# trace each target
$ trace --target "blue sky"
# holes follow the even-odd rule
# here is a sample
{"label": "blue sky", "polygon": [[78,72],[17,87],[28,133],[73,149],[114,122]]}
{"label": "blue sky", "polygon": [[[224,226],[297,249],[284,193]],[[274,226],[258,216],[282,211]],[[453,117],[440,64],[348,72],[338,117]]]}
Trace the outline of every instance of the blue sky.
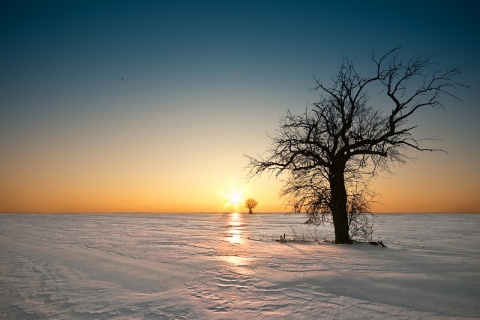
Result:
{"label": "blue sky", "polygon": [[[445,199],[435,209],[441,211],[459,210],[465,202],[480,211],[478,200],[472,198],[478,191],[479,168],[478,127],[480,94],[476,87],[480,81],[480,24],[477,17],[480,7],[476,1],[324,1],[37,1],[11,1],[0,4],[0,150],[0,172],[4,178],[0,190],[6,204],[0,211],[106,210],[151,211],[221,211],[221,193],[232,185],[257,198],[266,211],[278,210],[278,183],[266,178],[254,184],[245,182],[242,168],[246,163],[243,154],[256,155],[268,149],[268,133],[275,132],[279,117],[288,109],[299,113],[319,97],[312,89],[314,75],[326,83],[335,76],[343,57],[355,58],[360,71],[370,72],[369,56],[373,49],[380,54],[400,44],[405,58],[420,53],[433,53],[439,68],[466,64],[458,80],[472,87],[458,92],[463,102],[445,98],[446,111],[421,112],[415,120],[420,126],[419,135],[442,137],[437,147],[447,149],[449,156],[414,154],[418,162],[399,168],[397,177],[389,176],[378,182],[377,191],[384,193],[385,205],[378,210],[395,210],[391,196],[402,190],[402,197],[410,197],[417,207],[402,207],[397,210],[426,210],[439,195],[444,199],[452,187],[465,186],[467,195]],[[418,197],[418,189],[405,194],[403,184],[410,185],[418,179],[440,181],[441,189],[429,193],[424,185],[425,201]],[[121,200],[119,205],[100,206],[101,198],[110,203]],[[185,193],[192,197],[187,206],[183,200]],[[63,199],[59,207],[51,205],[56,199]]]}

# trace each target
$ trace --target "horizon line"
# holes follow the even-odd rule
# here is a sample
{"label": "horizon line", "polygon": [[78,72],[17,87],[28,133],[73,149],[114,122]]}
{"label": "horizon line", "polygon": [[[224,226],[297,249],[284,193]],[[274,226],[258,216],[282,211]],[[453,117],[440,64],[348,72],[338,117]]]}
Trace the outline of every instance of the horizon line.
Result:
{"label": "horizon line", "polygon": [[[251,214],[246,211],[97,211],[52,211],[39,211],[35,212],[31,211],[21,211],[17,212],[0,212],[0,214],[219,214],[242,213]],[[371,214],[441,214],[480,214],[480,211],[434,211],[430,212],[420,211],[408,211],[404,212],[398,211],[387,211],[383,212],[377,211],[379,212],[371,212]],[[252,214],[307,214],[303,212],[281,211],[260,211],[258,212],[253,212]]]}

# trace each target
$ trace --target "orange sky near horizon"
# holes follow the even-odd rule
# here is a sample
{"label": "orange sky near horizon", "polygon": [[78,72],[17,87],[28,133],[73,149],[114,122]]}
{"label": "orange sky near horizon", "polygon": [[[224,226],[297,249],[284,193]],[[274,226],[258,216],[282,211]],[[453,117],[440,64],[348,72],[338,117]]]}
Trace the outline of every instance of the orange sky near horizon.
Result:
{"label": "orange sky near horizon", "polygon": [[[22,173],[19,165],[18,172],[10,171],[0,186],[0,212],[239,212],[247,211],[242,204],[245,198],[254,197],[259,203],[256,212],[284,212],[290,210],[277,195],[282,183],[273,177],[265,176],[247,182],[241,167],[246,162],[244,158],[227,157],[222,161],[206,161],[209,165],[202,163],[201,167],[187,169],[175,174],[176,167],[163,164],[155,166],[156,172],[150,165],[133,171],[127,168],[136,166],[136,158],[132,159],[133,163],[104,163],[92,162],[92,168],[86,168],[84,164],[77,168],[72,166],[72,170],[62,170],[58,167],[61,163],[54,163]],[[480,212],[480,201],[477,195],[478,188],[476,184],[480,177],[447,167],[450,163],[447,158],[451,156],[440,153],[434,153],[392,170],[397,174],[378,177],[372,184],[372,188],[379,195],[378,202],[372,205],[373,212]],[[228,199],[232,189],[236,190],[240,195],[242,200],[238,207],[233,206]],[[182,165],[181,159],[176,165]]]}

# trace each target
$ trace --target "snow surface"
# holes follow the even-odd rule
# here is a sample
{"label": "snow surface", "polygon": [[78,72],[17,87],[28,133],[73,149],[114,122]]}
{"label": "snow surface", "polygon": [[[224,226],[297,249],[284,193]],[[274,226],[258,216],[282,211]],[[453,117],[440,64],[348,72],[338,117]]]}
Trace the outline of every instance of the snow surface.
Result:
{"label": "snow surface", "polygon": [[479,238],[480,215],[466,214],[437,214],[377,215],[375,238],[383,240],[388,248],[366,244],[344,245],[311,242],[305,243],[295,242],[281,243],[274,240],[285,233],[287,238],[308,239],[330,237],[331,230],[303,226],[304,216],[281,214],[229,214],[0,214],[0,319],[455,319],[480,318],[480,251]]}

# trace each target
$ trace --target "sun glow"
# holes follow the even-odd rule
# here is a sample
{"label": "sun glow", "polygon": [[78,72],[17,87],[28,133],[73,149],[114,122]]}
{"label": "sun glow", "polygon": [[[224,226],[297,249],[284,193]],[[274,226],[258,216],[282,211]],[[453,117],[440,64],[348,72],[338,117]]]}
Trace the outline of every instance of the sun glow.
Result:
{"label": "sun glow", "polygon": [[227,207],[232,207],[237,211],[239,207],[243,201],[243,190],[239,190],[232,186],[229,193],[225,194],[225,196],[228,200]]}

